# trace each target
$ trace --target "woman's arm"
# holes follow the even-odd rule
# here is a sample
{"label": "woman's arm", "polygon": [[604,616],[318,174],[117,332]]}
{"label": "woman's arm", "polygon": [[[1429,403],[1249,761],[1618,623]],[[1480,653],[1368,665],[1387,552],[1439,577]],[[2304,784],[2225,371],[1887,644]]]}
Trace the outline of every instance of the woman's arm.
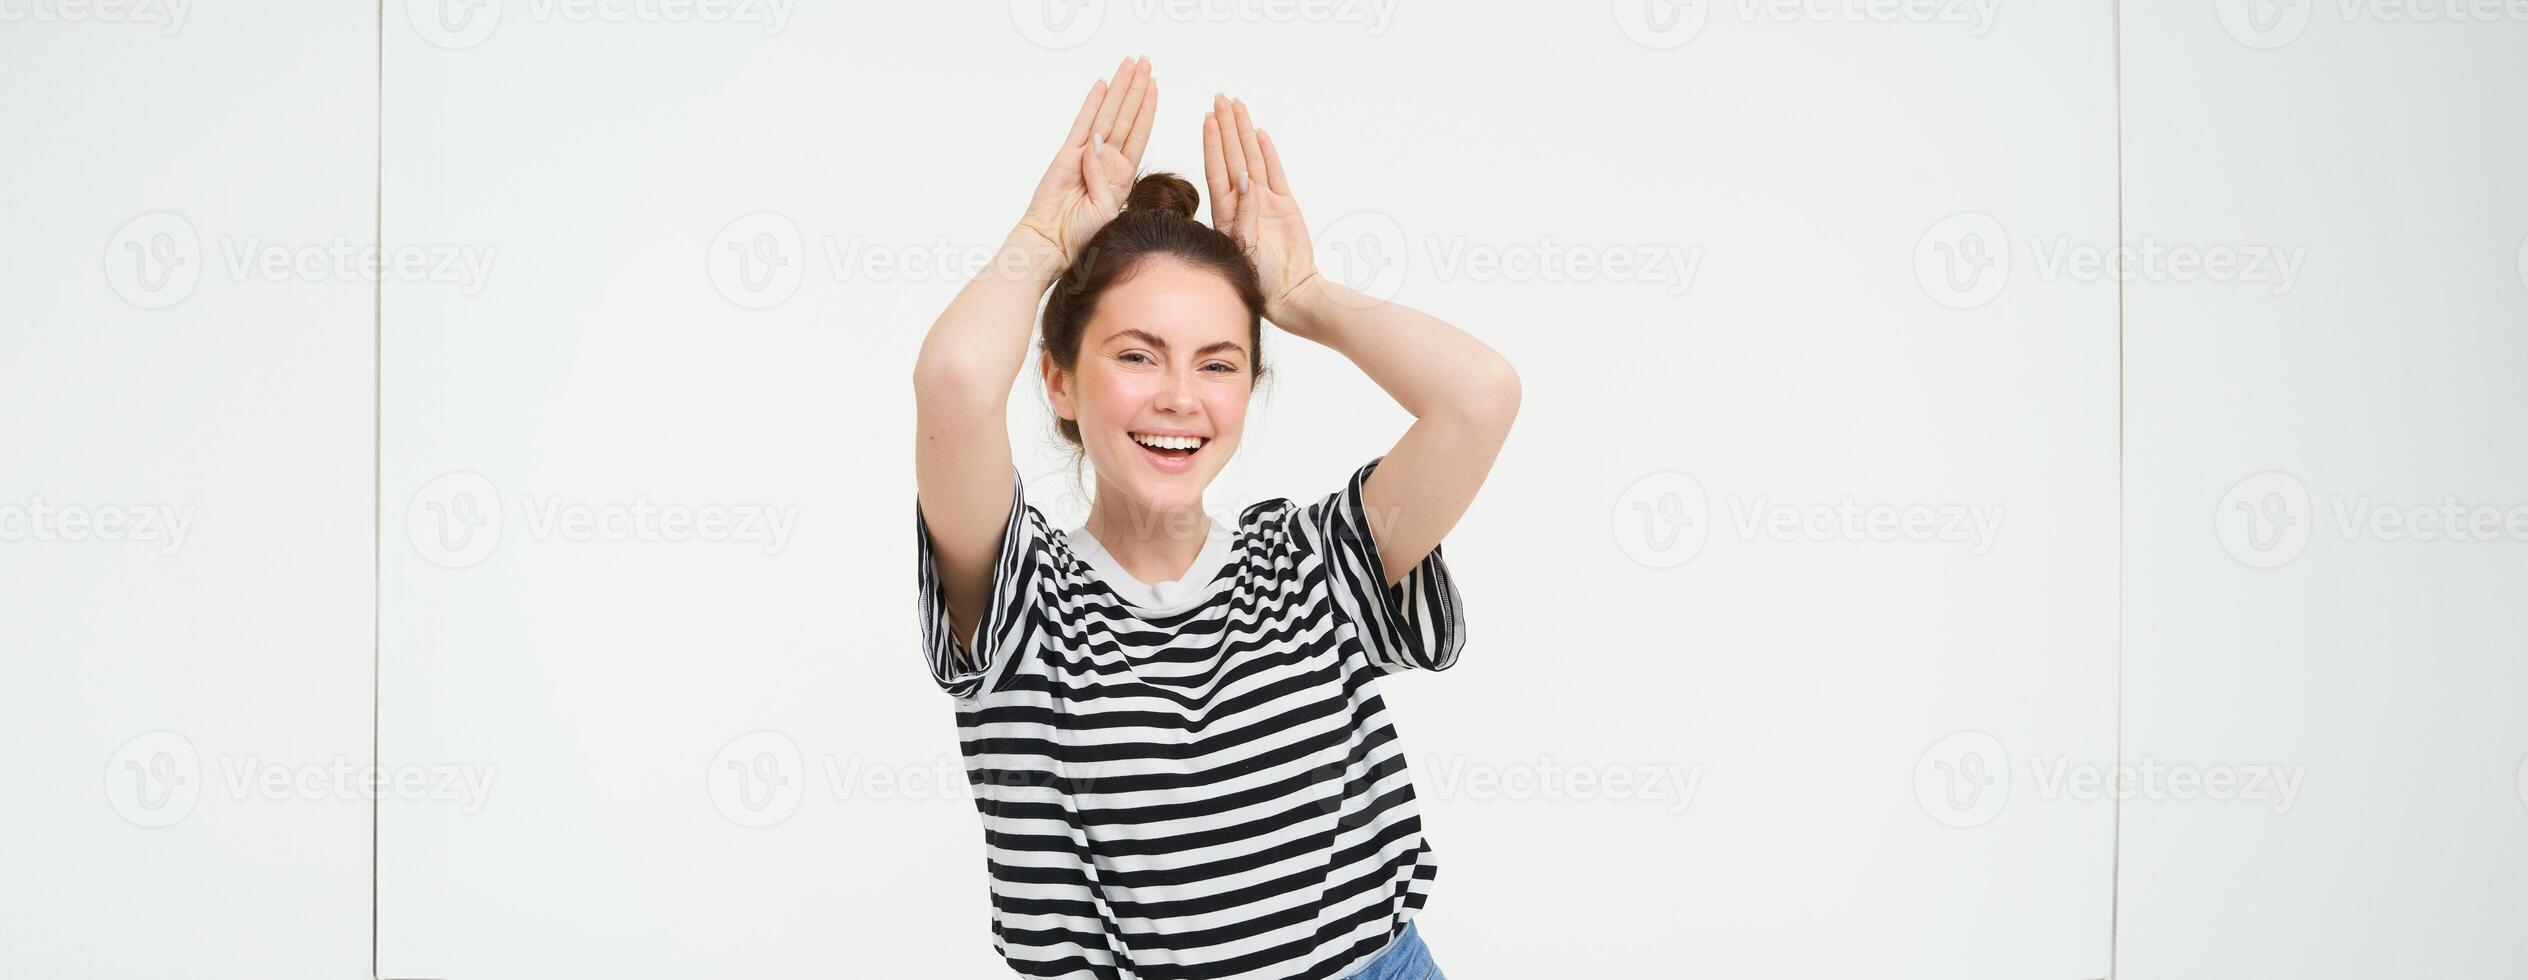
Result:
{"label": "woman's arm", "polygon": [[1522,397],[1519,377],[1506,359],[1474,337],[1434,317],[1397,304],[1380,302],[1320,277],[1300,286],[1276,323],[1341,352],[1416,418],[1363,485],[1362,496],[1388,584],[1399,582],[1452,530],[1483,484],[1513,424]]}
{"label": "woman's arm", "polygon": [[1271,138],[1254,127],[1244,103],[1217,96],[1205,123],[1205,155],[1216,226],[1229,227],[1254,255],[1268,301],[1267,318],[1288,332],[1326,345],[1345,355],[1416,419],[1367,480],[1362,493],[1388,584],[1399,582],[1435,548],[1463,514],[1488,474],[1513,424],[1522,393],[1516,372],[1501,355],[1458,328],[1410,308],[1374,299],[1317,275],[1306,230]]}
{"label": "woman's arm", "polygon": [[1038,301],[1082,245],[1119,212],[1150,132],[1157,94],[1147,61],[1125,60],[1111,84],[1094,84],[1026,211],[994,259],[967,284],[934,323],[920,350],[913,377],[917,406],[916,469],[919,505],[932,540],[936,570],[955,636],[969,637],[981,618],[1011,501],[1013,460],[1007,434],[1007,404],[1014,381],[1025,366]]}

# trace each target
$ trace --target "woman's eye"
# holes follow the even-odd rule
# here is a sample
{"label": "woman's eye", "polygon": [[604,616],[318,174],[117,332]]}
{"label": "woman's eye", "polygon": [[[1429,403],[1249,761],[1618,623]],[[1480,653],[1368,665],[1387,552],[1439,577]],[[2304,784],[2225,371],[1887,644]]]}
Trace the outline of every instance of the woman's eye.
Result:
{"label": "woman's eye", "polygon": [[1206,370],[1215,370],[1219,372],[1231,372],[1235,371],[1235,366],[1223,362],[1212,362],[1206,365]]}
{"label": "woman's eye", "polygon": [[1134,363],[1149,363],[1147,356],[1138,352],[1128,352],[1122,355],[1120,359]]}

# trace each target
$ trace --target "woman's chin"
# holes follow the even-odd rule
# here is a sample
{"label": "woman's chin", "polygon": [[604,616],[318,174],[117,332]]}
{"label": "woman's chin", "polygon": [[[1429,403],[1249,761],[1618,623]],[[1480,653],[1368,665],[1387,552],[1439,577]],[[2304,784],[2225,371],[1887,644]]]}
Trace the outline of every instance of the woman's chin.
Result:
{"label": "woman's chin", "polygon": [[1202,485],[1196,473],[1171,476],[1145,476],[1137,489],[1136,497],[1147,507],[1158,510],[1198,508],[1202,498]]}
{"label": "woman's chin", "polygon": [[1209,474],[1198,471],[1174,474],[1145,471],[1132,475],[1121,483],[1126,494],[1143,507],[1154,510],[1199,509]]}

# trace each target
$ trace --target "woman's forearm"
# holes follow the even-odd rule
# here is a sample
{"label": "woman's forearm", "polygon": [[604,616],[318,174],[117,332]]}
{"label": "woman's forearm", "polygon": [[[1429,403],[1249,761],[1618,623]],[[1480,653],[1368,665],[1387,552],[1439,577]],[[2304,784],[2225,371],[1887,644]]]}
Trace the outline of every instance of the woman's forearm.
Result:
{"label": "woman's forearm", "polygon": [[1453,418],[1506,426],[1518,408],[1519,378],[1506,359],[1473,336],[1437,318],[1405,306],[1375,299],[1318,275],[1296,290],[1277,320],[1293,333],[1318,341],[1346,356],[1416,419]]}
{"label": "woman's forearm", "polygon": [[1031,332],[1041,297],[1063,268],[1060,250],[1042,236],[1021,227],[1012,230],[993,259],[964,286],[931,327],[918,355],[915,378],[917,396],[934,405],[961,402],[976,410],[1004,410],[1015,379],[1025,366]]}

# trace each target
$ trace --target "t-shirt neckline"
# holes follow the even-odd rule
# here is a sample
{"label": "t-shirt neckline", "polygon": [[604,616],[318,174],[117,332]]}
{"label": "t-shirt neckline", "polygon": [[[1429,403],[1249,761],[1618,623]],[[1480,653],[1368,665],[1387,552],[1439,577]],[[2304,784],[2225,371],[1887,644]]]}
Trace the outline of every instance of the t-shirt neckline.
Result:
{"label": "t-shirt neckline", "polygon": [[1212,519],[1204,545],[1181,579],[1157,583],[1145,583],[1132,576],[1084,525],[1063,532],[1073,552],[1087,563],[1093,576],[1127,606],[1140,613],[1154,615],[1178,613],[1199,605],[1230,563],[1238,530]]}

